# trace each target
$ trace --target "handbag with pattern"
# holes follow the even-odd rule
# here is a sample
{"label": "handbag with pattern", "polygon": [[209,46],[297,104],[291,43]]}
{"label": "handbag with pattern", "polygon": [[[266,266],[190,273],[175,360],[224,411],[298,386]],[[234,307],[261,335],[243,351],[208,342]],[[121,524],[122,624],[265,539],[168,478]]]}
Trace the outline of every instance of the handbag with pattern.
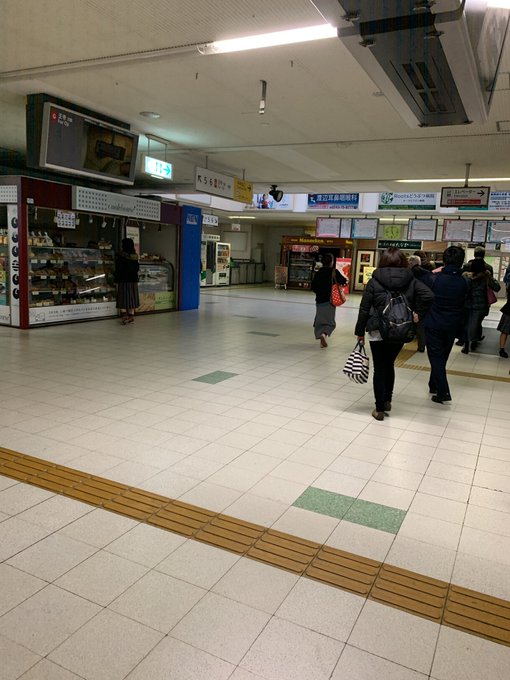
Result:
{"label": "handbag with pattern", "polygon": [[334,307],[338,307],[342,305],[346,302],[346,296],[343,290],[340,286],[336,280],[336,270],[332,270],[332,286],[331,291],[330,302]]}
{"label": "handbag with pattern", "polygon": [[369,375],[369,358],[366,354],[365,346],[358,341],[354,349],[348,357],[343,369],[343,373],[352,381],[359,384],[367,383]]}

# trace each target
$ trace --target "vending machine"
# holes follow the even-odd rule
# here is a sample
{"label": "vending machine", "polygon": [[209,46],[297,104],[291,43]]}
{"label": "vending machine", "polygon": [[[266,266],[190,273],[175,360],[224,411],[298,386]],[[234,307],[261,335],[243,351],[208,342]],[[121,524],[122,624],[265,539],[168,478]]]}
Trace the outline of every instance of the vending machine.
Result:
{"label": "vending machine", "polygon": [[216,242],[216,265],[213,280],[213,285],[221,286],[230,284],[229,270],[231,250],[231,243]]}
{"label": "vending machine", "polygon": [[215,279],[217,268],[217,246],[220,236],[212,234],[202,234],[201,243],[200,283],[201,286],[209,286],[216,285]]}

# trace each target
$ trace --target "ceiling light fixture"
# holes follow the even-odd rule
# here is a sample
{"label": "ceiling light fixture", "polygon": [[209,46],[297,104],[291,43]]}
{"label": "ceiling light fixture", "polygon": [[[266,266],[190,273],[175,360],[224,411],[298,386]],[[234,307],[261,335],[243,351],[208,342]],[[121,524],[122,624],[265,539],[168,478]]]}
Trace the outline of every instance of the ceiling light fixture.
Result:
{"label": "ceiling light fixture", "polygon": [[252,220],[257,218],[254,216],[235,215],[234,215],[232,216],[228,216],[228,219],[239,219]]}
{"label": "ceiling light fixture", "polygon": [[138,115],[151,119],[159,119],[162,115],[158,113],[153,111],[141,111]]}
{"label": "ceiling light fixture", "polygon": [[208,55],[256,49],[282,45],[298,43],[323,39],[337,37],[337,29],[329,24],[323,24],[317,26],[281,31],[238,38],[217,41],[198,46],[198,51],[204,55]]}
{"label": "ceiling light fixture", "polygon": [[[439,183],[445,185],[448,183],[459,182],[465,183],[465,178],[448,178],[447,177],[440,179],[404,179],[396,180],[396,182],[401,183],[417,184],[422,183]],[[477,177],[468,179],[471,183],[476,182],[493,182],[510,181],[510,177],[498,177],[484,178]]]}
{"label": "ceiling light fixture", "polygon": [[487,4],[488,8],[493,8],[510,9],[510,0],[489,0]]}

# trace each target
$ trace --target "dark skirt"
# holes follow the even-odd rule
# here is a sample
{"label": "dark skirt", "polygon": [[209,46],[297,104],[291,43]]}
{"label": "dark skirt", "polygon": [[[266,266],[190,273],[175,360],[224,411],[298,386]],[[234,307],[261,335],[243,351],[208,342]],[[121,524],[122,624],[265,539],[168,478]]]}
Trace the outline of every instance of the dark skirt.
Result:
{"label": "dark skirt", "polygon": [[122,282],[117,284],[117,309],[136,309],[140,304],[139,299],[138,286],[138,282]]}
{"label": "dark skirt", "polygon": [[316,313],[314,321],[314,332],[316,340],[321,338],[321,334],[331,335],[336,327],[335,316],[336,308],[328,302],[316,304]]}
{"label": "dark skirt", "polygon": [[510,315],[504,314],[502,314],[498,326],[497,325],[497,330],[508,335],[510,335]]}

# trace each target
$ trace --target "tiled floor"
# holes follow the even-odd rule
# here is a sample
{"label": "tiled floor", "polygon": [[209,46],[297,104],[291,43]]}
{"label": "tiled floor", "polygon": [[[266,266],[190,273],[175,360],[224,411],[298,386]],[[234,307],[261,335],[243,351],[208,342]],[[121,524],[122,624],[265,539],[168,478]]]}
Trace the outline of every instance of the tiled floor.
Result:
{"label": "tiled floor", "polygon": [[[346,382],[340,370],[354,342],[355,296],[337,313],[338,327],[327,350],[320,350],[311,330],[314,310],[312,294],[253,287],[205,291],[200,311],[139,318],[128,328],[109,321],[22,332],[0,327],[3,402],[0,412],[0,445],[323,543],[510,600],[510,457],[508,450],[507,382],[455,375],[450,379],[454,402],[443,406],[430,403],[425,371],[398,369],[393,414],[379,424],[369,416],[374,404],[370,388]],[[227,553],[4,477],[0,482],[0,678],[34,680],[149,678],[258,680],[345,679],[506,680],[510,666],[510,649],[256,562]],[[450,365],[459,371],[508,378],[509,361],[480,353],[464,356],[455,348]],[[412,364],[426,365],[425,355],[414,355]]]}

